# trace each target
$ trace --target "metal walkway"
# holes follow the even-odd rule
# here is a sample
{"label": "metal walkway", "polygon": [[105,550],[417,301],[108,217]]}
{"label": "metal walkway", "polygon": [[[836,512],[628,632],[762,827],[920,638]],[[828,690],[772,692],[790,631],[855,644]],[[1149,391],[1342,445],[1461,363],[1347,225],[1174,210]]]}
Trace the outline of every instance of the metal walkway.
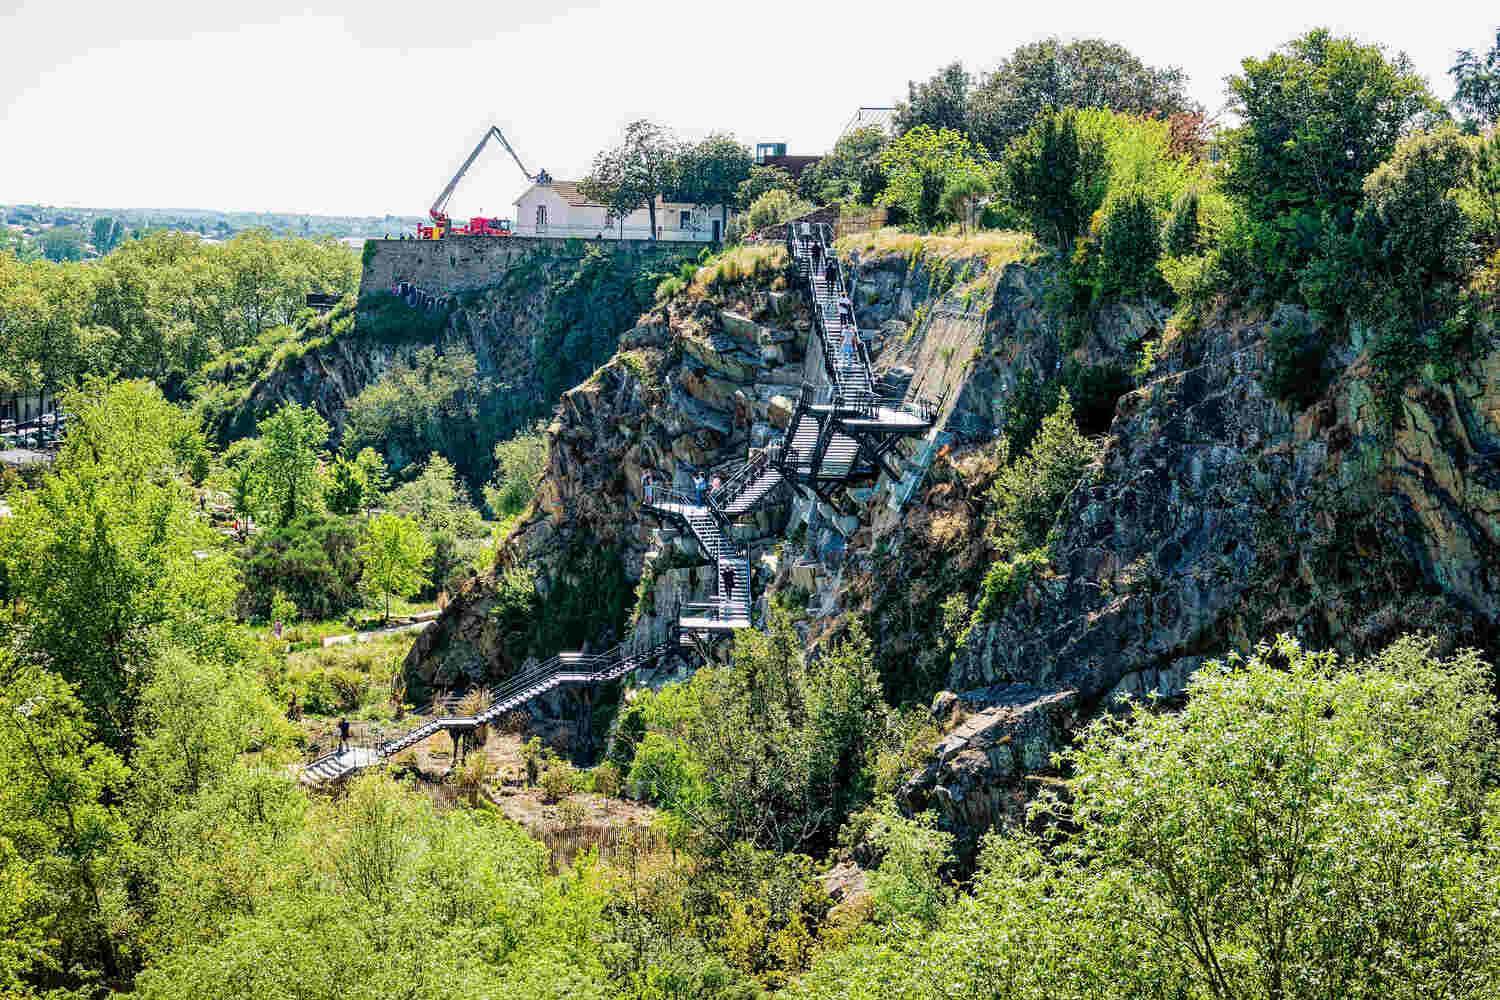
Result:
{"label": "metal walkway", "polygon": [[477,728],[565,684],[590,687],[614,680],[685,646],[706,654],[713,642],[751,626],[752,578],[747,553],[732,539],[733,523],[772,501],[783,489],[804,488],[831,503],[831,488],[886,473],[895,481],[901,478],[886,457],[900,438],[924,434],[934,425],[939,404],[887,391],[872,369],[867,340],[854,318],[843,270],[832,247],[832,231],[827,225],[799,223],[788,226],[787,244],[793,269],[810,286],[815,320],[812,334],[827,383],[805,383],[781,441],[754,454],[717,488],[693,496],[656,486],[643,509],[685,525],[715,566],[715,597],[709,602],[681,606],[671,637],[639,653],[627,653],[622,645],[601,654],[562,653],[506,681],[485,710],[471,716],[448,714],[456,700],[433,706],[432,718],[402,735],[323,756],[304,769],[302,781],[311,784],[338,780],[359,769],[377,765],[441,730],[454,735],[456,742]]}

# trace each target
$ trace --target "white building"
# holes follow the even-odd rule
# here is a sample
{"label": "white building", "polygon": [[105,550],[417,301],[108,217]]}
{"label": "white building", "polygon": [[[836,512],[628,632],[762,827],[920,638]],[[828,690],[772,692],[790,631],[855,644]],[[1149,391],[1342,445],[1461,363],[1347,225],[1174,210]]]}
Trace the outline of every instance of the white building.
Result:
{"label": "white building", "polygon": [[[576,182],[554,180],[544,184],[533,185],[516,202],[515,234],[523,236],[553,236],[582,238],[649,239],[652,235],[648,210],[643,207],[620,219],[611,218],[607,208],[586,198],[580,193]],[[721,206],[706,206],[658,201],[656,208],[657,239],[665,241],[703,242],[718,241],[722,238]]]}

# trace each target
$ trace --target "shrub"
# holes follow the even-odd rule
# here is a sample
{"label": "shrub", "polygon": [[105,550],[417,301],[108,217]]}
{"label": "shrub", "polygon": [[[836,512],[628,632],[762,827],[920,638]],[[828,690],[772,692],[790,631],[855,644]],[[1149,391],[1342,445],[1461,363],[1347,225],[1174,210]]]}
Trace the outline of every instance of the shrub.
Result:
{"label": "shrub", "polygon": [[577,788],[577,774],[572,765],[565,761],[553,759],[547,763],[540,776],[540,783],[547,801],[557,801],[573,793]]}
{"label": "shrub", "polygon": [[1001,552],[1014,552],[1037,548],[1042,545],[1067,496],[1079,482],[1088,466],[1097,456],[1097,448],[1078,429],[1067,393],[1063,393],[1057,407],[1042,423],[1040,430],[1025,455],[1009,464],[998,476],[990,491],[992,535]]}
{"label": "shrub", "polygon": [[1278,311],[1267,334],[1267,351],[1269,370],[1265,378],[1266,387],[1278,398],[1296,407],[1304,407],[1320,396],[1326,383],[1323,367],[1329,347],[1320,331],[1314,329],[1304,312],[1286,309]]}
{"label": "shrub", "polygon": [[1203,249],[1203,234],[1199,218],[1200,195],[1196,188],[1188,188],[1181,193],[1174,202],[1162,229],[1161,240],[1163,252],[1171,256],[1180,257],[1198,253]]}
{"label": "shrub", "polygon": [[1162,280],[1155,266],[1161,251],[1160,224],[1154,205],[1143,191],[1134,190],[1112,199],[1106,203],[1099,233],[1099,284],[1101,292],[1140,295],[1156,294],[1162,286]]}
{"label": "shrub", "polygon": [[1045,548],[1034,548],[1022,552],[1010,559],[999,559],[991,564],[981,584],[980,599],[974,614],[974,621],[992,621],[997,619],[1021,594],[1027,582],[1039,571],[1045,568],[1049,561]]}
{"label": "shrub", "polygon": [[751,230],[757,230],[769,227],[804,214],[814,208],[811,204],[798,198],[790,191],[778,188],[762,193],[750,206],[747,213],[747,221]]}
{"label": "shrub", "polygon": [[360,540],[358,526],[354,521],[318,514],[306,514],[283,526],[265,530],[253,536],[245,549],[242,568],[241,614],[263,619],[270,613],[273,596],[280,592],[293,602],[302,618],[329,619],[359,605],[360,568],[356,552]]}

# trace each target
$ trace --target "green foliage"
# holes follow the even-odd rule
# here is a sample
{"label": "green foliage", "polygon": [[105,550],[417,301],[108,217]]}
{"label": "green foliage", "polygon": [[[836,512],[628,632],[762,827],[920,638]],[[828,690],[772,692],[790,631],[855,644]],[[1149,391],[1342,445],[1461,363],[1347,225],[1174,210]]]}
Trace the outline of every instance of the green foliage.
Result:
{"label": "green foliage", "polygon": [[683,151],[676,139],[658,124],[642,119],[627,124],[621,144],[596,156],[590,173],[579,183],[579,192],[596,203],[607,206],[613,218],[623,218],[644,205],[648,210],[653,240],[657,229],[656,200],[676,188],[683,180]]}
{"label": "green foliage", "polygon": [[889,808],[878,830],[872,838],[875,848],[883,854],[882,862],[869,876],[870,890],[875,903],[876,919],[886,922],[911,922],[929,928],[937,924],[944,908],[953,899],[953,890],[941,879],[941,867],[951,859],[952,834],[936,830],[930,818],[905,819]]}
{"label": "green foliage", "polygon": [[283,821],[281,836],[300,836],[321,847],[288,857],[289,870],[251,888],[255,898],[233,921],[217,921],[200,931],[197,941],[166,951],[138,980],[138,995],[156,1000],[198,997],[207,989],[229,999],[291,994],[322,999],[387,996],[416,988],[433,993],[468,991],[531,1000],[560,994],[601,1000],[611,994],[603,893],[587,872],[558,878],[547,875],[547,851],[515,826],[480,808],[437,812],[428,800],[379,775],[357,780],[347,796],[312,808],[305,819]]}
{"label": "green foliage", "polygon": [[864,126],[841,135],[830,152],[805,170],[797,181],[802,196],[820,206],[842,203],[872,205],[887,182],[880,165],[880,155],[888,141],[885,130],[877,126]]}
{"label": "green foliage", "polygon": [[1037,574],[1049,565],[1049,558],[1045,548],[1023,549],[1010,558],[999,558],[990,564],[981,583],[979,600],[972,618],[974,622],[994,621],[1021,596],[1027,583]]}
{"label": "green foliage", "polygon": [[[304,314],[307,292],[353,292],[359,268],[354,256],[339,243],[273,238],[263,232],[246,232],[222,244],[206,244],[185,233],[160,232],[123,242],[106,257],[83,265],[42,261],[26,264],[0,252],[0,345],[0,379],[6,375],[52,389],[89,374],[152,378],[174,395],[199,377],[199,369],[212,358],[248,347],[273,328],[290,326]],[[75,259],[71,236],[64,256]]]}
{"label": "green foliage", "polygon": [[539,423],[530,433],[518,433],[513,437],[496,445],[494,453],[496,469],[494,480],[485,490],[486,501],[497,516],[511,516],[519,514],[528,507],[536,492],[545,468],[547,449],[543,426]]}
{"label": "green foliage", "polygon": [[738,185],[735,202],[738,208],[746,210],[770,191],[784,191],[791,195],[797,193],[797,184],[786,169],[778,166],[754,165],[745,180]]}
{"label": "green foliage", "polygon": [[1186,76],[1179,67],[1150,68],[1122,46],[1095,38],[1067,42],[1051,38],[1020,46],[974,88],[970,96],[967,132],[998,158],[1010,143],[1033,126],[1049,109],[1098,108],[1135,116],[1167,117],[1196,109],[1186,92]]}
{"label": "green foliage", "polygon": [[274,596],[279,592],[291,599],[304,619],[334,618],[359,605],[359,562],[355,553],[359,540],[359,527],[351,521],[310,512],[291,522],[253,534],[242,556],[242,589],[239,600],[241,614],[266,620]]}
{"label": "green foliage", "polygon": [[356,552],[362,571],[361,584],[385,603],[385,619],[389,619],[390,600],[392,596],[411,597],[424,585],[433,555],[433,546],[415,520],[395,514],[382,514],[371,519],[366,526],[365,534]]}
{"label": "green foliage", "polygon": [[898,132],[903,134],[923,126],[936,130],[965,131],[969,115],[969,95],[973,85],[972,77],[958,61],[938,70],[931,79],[922,82],[908,81],[908,99],[897,108],[895,122]]}
{"label": "green foliage", "polygon": [[115,986],[127,969],[120,932],[128,919],[126,882],[133,836],[117,805],[129,774],[117,754],[96,742],[85,707],[64,680],[39,667],[13,663],[0,652],[0,883],[10,890],[0,904],[0,985],[9,993],[28,996],[27,981]]}
{"label": "green foliage", "polygon": [[472,352],[460,349],[439,353],[434,347],[418,348],[410,360],[398,360],[379,380],[367,386],[349,401],[344,440],[346,449],[376,448],[398,473],[421,456],[477,436],[480,426],[479,399],[487,390]]}
{"label": "green foliage", "polygon": [[43,254],[49,262],[66,262],[81,261],[86,255],[86,240],[82,230],[74,226],[53,226],[42,233],[38,240]]}
{"label": "green foliage", "polygon": [[1064,500],[1082,478],[1084,472],[1097,456],[1097,447],[1079,432],[1068,395],[1063,393],[1055,410],[1042,421],[1040,430],[1024,455],[1007,465],[991,487],[991,530],[997,545],[1003,552],[1037,548],[1044,544]]}
{"label": "green foliage", "polygon": [[1162,251],[1169,256],[1180,257],[1198,253],[1204,248],[1204,234],[1200,216],[1200,194],[1197,188],[1189,187],[1177,196],[1163,225],[1161,237]]}
{"label": "green foliage", "polygon": [[1198,671],[1181,713],[1142,704],[1100,719],[1063,760],[1070,776],[1058,794],[1044,795],[1040,819],[1050,820],[1044,839],[1016,830],[989,836],[971,895],[946,904],[931,931],[917,920],[869,925],[846,950],[826,953],[800,983],[799,997],[1000,995],[1021,998],[1289,996],[1488,995],[1500,980],[1500,890],[1495,863],[1500,846],[1493,756],[1494,706],[1483,667],[1472,654],[1438,661],[1421,641],[1403,640],[1372,661],[1350,669],[1283,640],[1249,658]]}
{"label": "green foliage", "polygon": [[1155,206],[1145,191],[1136,189],[1108,199],[1104,207],[1099,236],[1099,290],[1104,294],[1113,294],[1146,296],[1161,291],[1163,282],[1155,267],[1162,250],[1160,235],[1161,223]]}
{"label": "green foliage", "polygon": [[1270,296],[1279,296],[1295,290],[1299,273],[1317,256],[1327,241],[1347,234],[1360,201],[1365,177],[1393,153],[1399,139],[1438,110],[1435,102],[1405,56],[1388,58],[1383,49],[1317,29],[1290,42],[1264,59],[1244,59],[1242,73],[1229,77],[1229,87],[1243,124],[1223,134],[1225,190],[1243,204],[1250,224],[1251,258]]}
{"label": "green foliage", "polygon": [[1084,231],[1089,219],[1103,199],[1109,168],[1106,146],[1086,130],[1080,130],[1080,114],[1071,108],[1048,113],[1008,147],[1003,165],[1009,198],[1030,221],[1034,231],[1048,240],[1058,250],[1066,253]]}
{"label": "green foliage", "polygon": [[259,504],[275,526],[281,527],[302,516],[320,509],[322,501],[319,465],[329,434],[329,426],[314,409],[290,402],[258,423],[259,444],[254,465],[262,492]]}
{"label": "green foliage", "polygon": [[873,781],[873,765],[888,724],[868,639],[857,629],[814,663],[806,663],[788,614],[774,608],[769,633],[750,631],[737,634],[733,670],[701,669],[688,684],[637,699],[619,725],[622,733],[636,733],[627,784],[679,818],[715,854],[742,840],[769,849],[789,850],[829,840],[849,813],[868,801]]}
{"label": "green foliage", "polygon": [[1496,30],[1496,44],[1481,56],[1470,48],[1459,51],[1450,70],[1454,82],[1453,107],[1463,113],[1467,125],[1472,131],[1481,132],[1500,123],[1500,30]]}
{"label": "green foliage", "polygon": [[209,529],[195,517],[171,443],[186,428],[180,414],[149,383],[93,383],[65,398],[74,420],[57,463],[36,488],[7,497],[14,516],[0,520],[0,558],[11,608],[0,620],[11,628],[21,659],[55,671],[73,685],[108,745],[123,748],[131,733],[145,667],[167,642],[210,656],[227,655],[227,616],[232,598],[232,574]]}
{"label": "green foliage", "polygon": [[[1403,139],[1390,159],[1366,178],[1362,203],[1356,218],[1348,303],[1350,314],[1378,330],[1377,359],[1389,384],[1398,385],[1422,363],[1443,371],[1450,367],[1467,340],[1467,318],[1461,310],[1465,282],[1479,261],[1470,220],[1460,204],[1460,189],[1473,178],[1474,144],[1449,127]],[[1341,284],[1333,294],[1345,291]]]}
{"label": "green foliage", "polygon": [[729,135],[713,134],[680,152],[676,188],[672,193],[674,200],[706,206],[721,206],[721,221],[727,221],[728,208],[735,198],[741,184],[748,180],[753,163],[749,149]]}
{"label": "green foliage", "polygon": [[813,205],[797,198],[794,192],[780,188],[773,188],[758,196],[750,205],[746,213],[748,227],[753,231],[772,226],[812,211]]}
{"label": "green foliage", "polygon": [[[982,178],[986,184],[991,167],[986,153],[961,133],[948,129],[936,129],[928,125],[918,125],[890,143],[880,152],[879,165],[888,181],[878,200],[882,204],[898,208],[906,217],[925,229],[932,229],[947,218],[943,195],[950,183],[959,184],[958,178]],[[977,185],[980,181],[963,180],[964,186]]]}
{"label": "green foliage", "polygon": [[328,476],[325,492],[325,500],[331,513],[347,516],[367,510],[376,504],[389,484],[389,476],[383,457],[372,448],[365,447],[351,458],[348,449],[336,458]]}

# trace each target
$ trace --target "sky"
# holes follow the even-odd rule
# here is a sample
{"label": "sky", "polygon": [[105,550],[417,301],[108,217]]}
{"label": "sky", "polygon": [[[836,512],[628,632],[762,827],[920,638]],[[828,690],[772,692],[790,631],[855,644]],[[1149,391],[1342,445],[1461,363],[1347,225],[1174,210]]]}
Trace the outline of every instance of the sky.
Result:
{"label": "sky", "polygon": [[[958,58],[973,72],[988,70],[1016,46],[1048,36],[1102,38],[1123,44],[1151,65],[1181,65],[1195,97],[1212,112],[1225,105],[1223,81],[1246,55],[1262,55],[1310,27],[1324,26],[1405,51],[1442,99],[1452,94],[1447,72],[1456,50],[1493,45],[1500,9],[1492,2],[1373,3],[1368,0],[1262,0],[1249,4],[1160,3],[1078,0],[1070,3],[765,0],[730,5],[722,0],[516,3],[505,0],[304,0],[0,0],[0,202],[107,207],[169,207],[359,215],[422,215],[491,122],[499,124],[532,172],[544,167],[558,179],[576,179],[631,120],[649,116],[689,139],[724,130],[746,142],[785,141],[794,155],[825,152],[860,105],[889,105],[904,96],[907,84]],[[527,182],[502,150],[491,149],[465,180],[448,207],[453,216],[508,215]]]}

